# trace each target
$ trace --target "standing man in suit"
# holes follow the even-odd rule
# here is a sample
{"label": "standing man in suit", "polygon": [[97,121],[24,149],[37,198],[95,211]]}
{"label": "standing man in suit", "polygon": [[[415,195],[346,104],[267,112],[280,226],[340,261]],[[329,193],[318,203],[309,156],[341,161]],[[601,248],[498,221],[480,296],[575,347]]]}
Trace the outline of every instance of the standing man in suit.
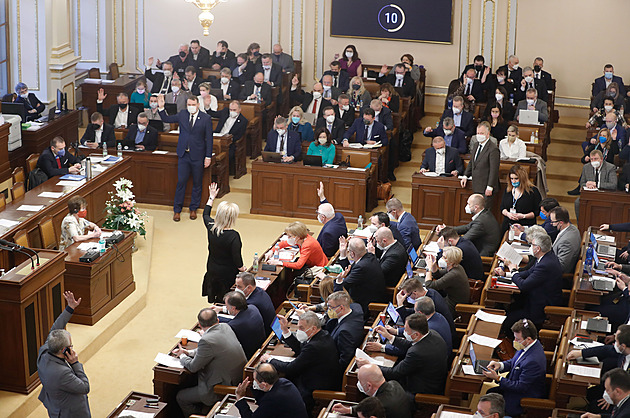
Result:
{"label": "standing man in suit", "polygon": [[382,101],[378,99],[373,99],[370,103],[370,107],[375,113],[375,121],[382,123],[388,131],[394,129],[394,124],[391,110],[383,105]]}
{"label": "standing man in suit", "polygon": [[272,58],[273,62],[279,64],[284,72],[291,73],[295,72],[295,68],[292,56],[283,52],[283,47],[279,44],[274,44],[273,47],[273,51]]}
{"label": "standing man in suit", "polygon": [[264,82],[264,77],[263,73],[259,72],[254,75],[253,80],[246,81],[240,91],[239,100],[254,100],[259,103],[263,103],[265,106],[272,102],[272,93],[271,86]]}
{"label": "standing man in suit", "polygon": [[471,159],[466,168],[464,175],[465,177],[461,179],[461,187],[465,188],[469,177],[472,176],[472,187],[473,193],[485,194],[485,207],[491,208],[495,192],[499,193],[499,176],[500,154],[497,145],[489,140],[490,136],[490,125],[487,121],[482,121],[477,128],[477,142],[471,151]]}
{"label": "standing man in suit", "polygon": [[538,93],[536,89],[530,87],[526,94],[526,98],[518,102],[517,108],[515,114],[515,120],[519,121],[519,114],[521,110],[534,110],[538,111],[538,122],[542,124],[548,121],[548,114],[547,103],[541,100],[538,100]]}
{"label": "standing man in suit", "polygon": [[363,112],[363,116],[356,119],[350,128],[346,132],[344,135],[343,144],[344,147],[349,147],[349,139],[356,133],[354,143],[367,144],[374,144],[381,141],[382,146],[388,145],[388,139],[385,127],[382,123],[375,121],[375,114],[374,110],[370,108],[366,108]]}
{"label": "standing man in suit", "polygon": [[403,243],[405,248],[408,249],[411,244],[413,248],[417,250],[422,243],[419,233],[417,222],[411,214],[405,211],[402,204],[398,198],[392,198],[386,202],[386,206],[387,212],[392,222],[400,232],[403,237],[404,242]]}
{"label": "standing man in suit", "polygon": [[332,139],[335,143],[340,144],[343,140],[343,136],[345,132],[345,125],[343,121],[335,116],[335,112],[332,106],[328,106],[323,109],[323,113],[322,117],[318,118],[316,123],[315,132],[321,128],[325,128],[330,134]]}
{"label": "standing man in suit", "polygon": [[394,87],[401,97],[410,97],[414,95],[416,89],[415,82],[412,78],[409,72],[407,72],[404,64],[400,63],[394,66],[394,74],[388,74],[390,68],[386,65],[383,65],[376,80],[378,84],[390,83]]}
{"label": "standing man in suit", "polygon": [[306,113],[311,113],[320,118],[323,114],[323,109],[332,105],[330,101],[322,97],[324,92],[322,84],[318,82],[313,85],[312,93],[305,92],[303,89],[299,88],[299,80],[296,74],[292,80],[292,84],[290,92],[290,102],[301,106],[303,111]]}
{"label": "standing man in suit", "polygon": [[434,138],[438,136],[443,138],[446,146],[456,148],[460,154],[464,154],[468,152],[468,148],[464,132],[460,129],[455,127],[454,119],[450,117],[446,117],[442,121],[439,127],[434,130],[433,128],[429,127],[425,128],[423,135],[425,136]]}
{"label": "standing man in suit", "polygon": [[204,308],[199,313],[197,317],[202,336],[196,349],[188,350],[179,345],[173,352],[179,358],[183,367],[191,372],[197,374],[197,386],[180,390],[176,395],[177,402],[186,417],[192,414],[206,414],[217,399],[213,389],[215,385],[236,385],[241,381],[243,368],[247,360],[240,344],[232,328],[227,324],[219,323],[216,313],[210,308]]}
{"label": "standing man in suit", "polygon": [[187,110],[180,111],[177,115],[169,116],[164,110],[165,99],[162,94],[158,98],[158,105],[161,119],[168,123],[178,123],[180,132],[177,146],[178,162],[178,180],[174,200],[174,214],[173,219],[176,223],[180,221],[186,186],[192,174],[193,183],[190,206],[190,218],[194,221],[197,217],[197,210],[200,206],[203,169],[209,167],[211,162],[213,143],[212,121],[210,116],[205,113],[199,111],[198,97],[188,97],[187,102]]}
{"label": "standing man in suit", "polygon": [[274,125],[274,130],[271,130],[268,134],[266,144],[264,151],[280,153],[282,156],[282,162],[289,163],[301,160],[301,143],[299,135],[296,131],[287,131],[287,120],[281,116],[277,116]]}
{"label": "standing man in suit", "polygon": [[348,293],[344,291],[338,291],[330,294],[326,301],[328,308],[327,313],[329,319],[325,327],[335,342],[339,356],[339,372],[343,373],[355,355],[356,348],[360,346],[364,337],[363,319],[364,315],[361,307],[358,303],[353,303]]}
{"label": "standing man in suit", "polygon": [[162,72],[153,73],[152,67],[155,59],[151,56],[148,60],[148,65],[145,71],[145,77],[152,82],[152,86],[151,93],[156,94],[168,94],[171,90],[171,83],[173,76],[173,64],[169,61],[162,63]]}
{"label": "standing man in suit", "polygon": [[323,98],[330,101],[333,106],[338,103],[337,101],[338,97],[342,94],[342,90],[341,90],[333,85],[333,77],[330,75],[324,75],[321,81],[323,88]]}
{"label": "standing man in suit", "polygon": [[331,75],[333,79],[333,86],[338,88],[342,91],[346,92],[349,88],[350,78],[346,70],[341,69],[340,62],[336,60],[330,63],[330,69],[324,72],[323,75]]}
{"label": "standing man in suit", "polygon": [[268,362],[295,384],[299,391],[308,411],[312,410],[314,403],[312,392],[316,390],[337,390],[339,386],[339,359],[335,342],[328,332],[322,329],[320,320],[315,313],[309,311],[300,316],[297,327],[298,331],[294,334],[289,330],[287,319],[279,314],[278,318],[282,332],[282,339],[293,351],[297,356],[292,362],[284,362],[277,359],[271,359],[270,355],[266,354],[261,357],[261,362]]}
{"label": "standing man in suit", "polygon": [[257,72],[263,73],[264,78],[264,82],[268,84],[272,87],[281,86],[282,84],[282,78],[283,70],[281,65],[274,63],[271,54],[263,54],[261,58],[257,63],[255,67],[255,71]]}
{"label": "standing man in suit", "polygon": [[27,85],[21,82],[16,85],[15,90],[17,97],[15,100],[15,103],[23,103],[27,116],[26,120],[31,121],[39,118],[41,114],[45,109],[45,105],[38,99],[34,93],[29,93]]}
{"label": "standing man in suit", "polygon": [[239,83],[232,79],[232,71],[228,68],[223,68],[220,72],[220,79],[216,79],[212,81],[212,88],[217,89],[221,89],[223,93],[223,99],[226,100],[238,99],[240,92],[240,87]]}
{"label": "standing man in suit", "polygon": [[127,134],[122,143],[124,149],[127,149],[141,151],[153,151],[157,148],[158,142],[158,131],[149,125],[148,115],[143,112],[138,115],[137,124],[131,125]]}
{"label": "standing man in suit", "polygon": [[242,293],[245,297],[248,304],[256,307],[262,316],[265,335],[268,335],[271,331],[271,325],[276,316],[274,307],[270,297],[263,289],[256,286],[255,276],[248,272],[241,272],[237,274],[235,281],[235,291]]}
{"label": "standing man in suit", "polygon": [[581,235],[578,229],[575,225],[571,224],[568,210],[563,207],[559,206],[552,209],[549,215],[551,225],[556,227],[559,232],[552,246],[553,250],[562,266],[564,273],[570,273],[574,272],[576,264],[580,254],[581,248]]}
{"label": "standing man in suit", "polygon": [[440,124],[442,124],[445,118],[449,117],[453,119],[455,126],[464,132],[465,136],[469,137],[473,135],[475,131],[474,119],[472,114],[464,110],[464,99],[460,96],[455,96],[453,99],[452,109],[446,109],[443,113],[440,120]]}
{"label": "standing man in suit", "polygon": [[253,395],[256,401],[257,408],[253,413],[246,399],[242,399],[246,396],[246,391],[251,381],[247,377],[243,382],[239,384],[236,390],[236,401],[235,406],[239,409],[240,417],[247,418],[307,418],[308,416],[305,405],[296,386],[289,380],[285,378],[280,378],[278,373],[274,366],[268,363],[260,363],[256,368],[253,375],[252,388]]}
{"label": "standing man in suit", "polygon": [[534,88],[538,93],[537,97],[546,103],[548,95],[547,88],[544,79],[538,79],[534,78],[533,68],[529,67],[525,67],[523,70],[523,78],[520,83],[520,86],[516,85],[515,101],[520,101],[524,99],[528,90]]}
{"label": "standing man in suit", "polygon": [[[490,210],[486,208],[486,201],[483,195],[479,194],[472,194],[467,200],[465,211],[472,216],[472,221],[465,225],[455,226],[454,228],[457,233],[473,243],[479,252],[480,256],[492,257],[498,248],[501,240],[501,236],[500,227],[497,220]],[[438,233],[445,225],[438,227]]]}
{"label": "standing man in suit", "polygon": [[234,68],[236,63],[236,57],[234,52],[229,50],[227,41],[221,40],[217,44],[216,51],[210,55],[210,67],[215,70],[218,70],[224,68]]}
{"label": "standing man in suit", "polygon": [[113,126],[104,122],[102,113],[95,112],[90,116],[91,123],[87,127],[80,141],[82,145],[84,145],[92,149],[101,148],[103,143],[106,143],[110,149],[114,149],[116,146],[116,140]]}
{"label": "standing man in suit", "polygon": [[137,122],[137,116],[139,112],[136,108],[129,106],[129,96],[123,92],[119,93],[117,97],[117,104],[111,105],[105,113],[103,110],[103,102],[107,96],[102,88],[97,91],[97,112],[107,115],[109,119],[109,123],[115,127],[113,128],[125,128]]}
{"label": "standing man in suit", "polygon": [[54,322],[44,345],[39,348],[37,360],[37,369],[42,385],[42,389],[38,398],[46,408],[50,417],[68,417],[87,418],[91,417],[90,409],[87,395],[90,390],[89,381],[83,369],[83,365],[79,362],[77,354],[73,348],[71,336],[65,328],[74,311],[81,302],[81,297],[77,301],[71,291],[65,291],[63,295],[68,304],[65,309]]}
{"label": "standing man in suit", "polygon": [[388,227],[383,227],[376,230],[373,238],[368,243],[367,250],[378,258],[385,280],[386,286],[392,287],[396,286],[401,279],[406,270],[406,267],[409,260],[408,254],[403,244],[394,239],[392,231]]}
{"label": "standing man in suit", "polygon": [[[358,389],[367,396],[377,398],[381,403],[386,413],[386,417],[407,418],[412,418],[414,408],[408,395],[400,384],[395,380],[386,381],[380,368],[374,364],[367,364],[359,368],[357,373],[358,385]],[[333,405],[332,411],[339,414],[357,416],[357,406],[344,406],[341,402]]]}
{"label": "standing man in suit", "polygon": [[[580,180],[580,190],[585,187],[593,189],[594,188],[601,190],[616,190],[618,180],[617,177],[615,165],[604,160],[602,152],[595,148],[589,155],[590,159],[590,164],[584,164]],[[579,217],[579,211],[580,199],[578,198],[575,202],[575,209],[576,217]]]}
{"label": "standing man in suit", "polygon": [[445,145],[444,137],[437,136],[432,139],[432,146],[426,150],[424,158],[421,165],[420,172],[433,172],[439,174],[447,173],[457,177],[462,174],[464,170],[462,162],[457,149]]}
{"label": "standing man in suit", "polygon": [[[464,269],[468,278],[476,280],[484,280],[484,275],[483,266],[480,254],[472,242],[465,238],[460,236],[453,227],[445,227],[440,230],[439,234],[439,238],[437,242],[442,251],[445,247],[453,246],[459,248],[462,252],[463,257],[460,264]],[[446,262],[440,262],[442,253],[441,250],[438,254],[438,264],[442,264],[439,267],[444,268]]]}
{"label": "standing man in suit", "polygon": [[[511,328],[514,335],[514,347],[517,351],[512,359],[503,362],[491,361],[488,366],[489,371],[483,371],[484,376],[497,382],[499,386],[488,391],[502,394],[505,400],[505,413],[509,416],[519,416],[522,412],[520,402],[523,397],[536,398],[543,398],[545,394],[546,359],[543,346],[538,340],[537,329],[533,322],[527,319],[519,319]],[[498,372],[510,371],[506,378],[501,377]]]}
{"label": "standing man in suit", "polygon": [[66,146],[65,141],[62,137],[56,136],[51,140],[50,147],[44,150],[41,154],[37,162],[37,168],[39,168],[50,178],[54,176],[62,176],[66,174],[80,174],[81,164],[79,159],[70,153],[66,151]]}
{"label": "standing man in suit", "polygon": [[350,97],[345,93],[339,95],[337,105],[333,105],[334,110],[337,118],[341,119],[344,123],[346,131],[355,121],[355,113],[354,109],[350,107]]}
{"label": "standing man in suit", "polygon": [[256,351],[261,347],[266,337],[264,330],[264,326],[262,317],[255,305],[248,305],[246,298],[242,293],[235,291],[227,293],[224,297],[225,307],[228,315],[232,315],[234,319],[219,322],[227,322],[234,332],[244,351],[246,358],[251,358]]}
{"label": "standing man in suit", "polygon": [[317,240],[328,258],[332,257],[339,250],[339,237],[347,237],[347,228],[344,216],[340,213],[335,211],[333,205],[328,202],[325,196],[323,184],[321,180],[317,192],[320,203],[317,210],[317,220],[323,225],[318,235]]}
{"label": "standing man in suit", "polygon": [[508,63],[498,68],[504,70],[507,78],[507,82],[508,82],[515,86],[519,86],[521,84],[522,76],[522,70],[519,66],[519,60],[518,56],[514,55],[510,55],[508,59]]}
{"label": "standing man in suit", "polygon": [[201,46],[199,40],[195,39],[190,42],[190,53],[191,65],[198,69],[202,68],[206,68],[210,67],[210,54],[208,49]]}
{"label": "standing man in suit", "polygon": [[617,83],[619,90],[620,95],[624,97],[626,96],[625,85],[622,78],[618,76],[614,75],[614,68],[612,64],[606,64],[604,67],[604,72],[603,76],[597,77],[594,81],[592,89],[592,96],[596,96],[602,91],[607,89],[609,85],[613,82]]}
{"label": "standing man in suit", "polygon": [[[346,241],[345,237],[339,237],[339,264],[345,269],[337,277],[334,284],[334,291],[346,290],[355,302],[361,305],[366,320],[369,314],[368,305],[373,302],[386,302],[387,298],[385,291],[385,279],[379,263],[374,254],[368,253],[365,243],[362,238],[352,238]],[[349,260],[354,261],[351,266]]]}
{"label": "standing man in suit", "polygon": [[237,100],[233,100],[227,107],[215,112],[210,109],[209,113],[211,116],[219,119],[216,129],[217,132],[222,135],[228,134],[232,135],[232,142],[229,147],[230,174],[235,172],[235,150],[236,142],[242,138],[245,135],[249,121],[241,114],[241,105]]}

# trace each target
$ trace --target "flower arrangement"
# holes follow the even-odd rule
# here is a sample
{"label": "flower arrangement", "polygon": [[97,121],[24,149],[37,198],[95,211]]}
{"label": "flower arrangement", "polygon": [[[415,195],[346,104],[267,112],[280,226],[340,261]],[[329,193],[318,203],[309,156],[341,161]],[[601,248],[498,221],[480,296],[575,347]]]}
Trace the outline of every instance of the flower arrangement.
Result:
{"label": "flower arrangement", "polygon": [[145,221],[147,216],[146,212],[140,212],[136,207],[135,197],[131,190],[133,186],[131,181],[125,178],[121,178],[112,185],[116,188],[114,192],[109,192],[110,198],[106,203],[106,210],[107,214],[103,226],[105,228],[129,231],[134,231],[142,236],[146,236]]}

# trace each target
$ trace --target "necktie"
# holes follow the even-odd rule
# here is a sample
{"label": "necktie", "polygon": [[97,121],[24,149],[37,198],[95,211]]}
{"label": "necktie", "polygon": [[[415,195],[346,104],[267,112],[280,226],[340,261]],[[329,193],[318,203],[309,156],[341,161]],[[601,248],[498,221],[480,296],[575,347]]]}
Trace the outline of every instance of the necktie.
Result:
{"label": "necktie", "polygon": [[337,87],[338,87],[338,76],[334,76],[334,86]]}
{"label": "necktie", "polygon": [[470,89],[471,89],[471,85],[469,82],[466,87],[466,90],[465,95],[467,96],[471,94]]}
{"label": "necktie", "polygon": [[596,169],[595,172],[596,184],[599,189],[599,169]]}
{"label": "necktie", "polygon": [[402,87],[402,80],[398,80],[396,82],[396,86],[394,87]]}
{"label": "necktie", "polygon": [[285,138],[283,134],[281,137],[280,148],[280,152],[282,152],[284,150],[285,146]]}
{"label": "necktie", "polygon": [[332,132],[332,124],[328,124],[328,130],[331,134]]}
{"label": "necktie", "polygon": [[318,101],[319,100],[315,99],[313,101],[313,106],[311,114],[312,113],[316,113],[317,109],[317,105]]}
{"label": "necktie", "polygon": [[365,141],[369,140],[369,125],[366,125],[365,130]]}
{"label": "necktie", "polygon": [[478,145],[474,160],[476,161],[482,149],[482,146],[480,145]]}
{"label": "necktie", "polygon": [[60,159],[57,155],[56,160],[59,170],[60,169],[62,168],[60,160]]}
{"label": "necktie", "polygon": [[192,131],[194,119],[194,114],[191,114],[190,120],[189,123],[190,128]]}
{"label": "necktie", "polygon": [[178,95],[174,93],[173,96],[173,101],[174,105],[176,102],[177,96]]}

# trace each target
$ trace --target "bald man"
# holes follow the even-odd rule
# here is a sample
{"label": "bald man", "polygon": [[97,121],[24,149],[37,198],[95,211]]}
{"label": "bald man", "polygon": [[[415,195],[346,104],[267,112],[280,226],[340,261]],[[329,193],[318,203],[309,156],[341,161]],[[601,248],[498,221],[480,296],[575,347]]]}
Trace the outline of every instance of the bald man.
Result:
{"label": "bald man", "polygon": [[294,62],[292,56],[283,52],[283,47],[279,44],[275,44],[273,47],[273,51],[272,58],[273,62],[280,65],[284,72],[291,73],[295,71]]}
{"label": "bald man", "polygon": [[[401,385],[395,380],[386,381],[380,368],[374,364],[369,364],[360,368],[357,375],[359,383],[358,388],[361,392],[368,396],[378,398],[385,409],[387,417],[405,418],[409,418],[413,416],[411,400]],[[333,407],[333,412],[349,415],[357,416],[356,406],[349,407],[337,402]]]}
{"label": "bald man", "polygon": [[409,256],[403,244],[394,239],[391,229],[386,227],[380,227],[376,232],[368,244],[367,250],[378,258],[385,280],[386,286],[393,287],[401,280],[403,274],[405,274]]}
{"label": "bald man", "polygon": [[[456,232],[473,243],[479,252],[480,256],[485,256],[492,257],[498,248],[501,240],[501,234],[499,225],[495,217],[489,210],[485,208],[485,198],[480,194],[474,194],[468,197],[465,211],[472,216],[472,221],[467,224],[454,227]],[[444,225],[437,228],[441,231]]]}
{"label": "bald man", "polygon": [[295,103],[300,105],[305,113],[311,113],[316,115],[316,119],[323,116],[323,109],[333,104],[330,101],[324,98],[324,91],[322,83],[316,82],[313,86],[312,93],[304,92],[305,91],[298,86],[300,82],[296,74],[293,78],[290,93],[290,97],[291,103]]}

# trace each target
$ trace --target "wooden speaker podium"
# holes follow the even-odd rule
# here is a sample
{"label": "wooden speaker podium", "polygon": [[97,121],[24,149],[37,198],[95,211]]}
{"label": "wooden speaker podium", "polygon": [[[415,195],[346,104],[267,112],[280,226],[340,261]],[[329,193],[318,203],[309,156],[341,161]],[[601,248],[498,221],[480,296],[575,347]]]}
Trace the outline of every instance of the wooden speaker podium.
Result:
{"label": "wooden speaker podium", "polygon": [[0,344],[0,390],[22,393],[31,393],[40,383],[37,371],[37,359],[39,347],[44,344],[54,321],[65,307],[63,295],[64,289],[65,253],[61,251],[45,250],[36,250],[40,258],[40,265],[32,269],[30,259],[21,253],[9,253],[5,259],[11,269],[0,279]]}

